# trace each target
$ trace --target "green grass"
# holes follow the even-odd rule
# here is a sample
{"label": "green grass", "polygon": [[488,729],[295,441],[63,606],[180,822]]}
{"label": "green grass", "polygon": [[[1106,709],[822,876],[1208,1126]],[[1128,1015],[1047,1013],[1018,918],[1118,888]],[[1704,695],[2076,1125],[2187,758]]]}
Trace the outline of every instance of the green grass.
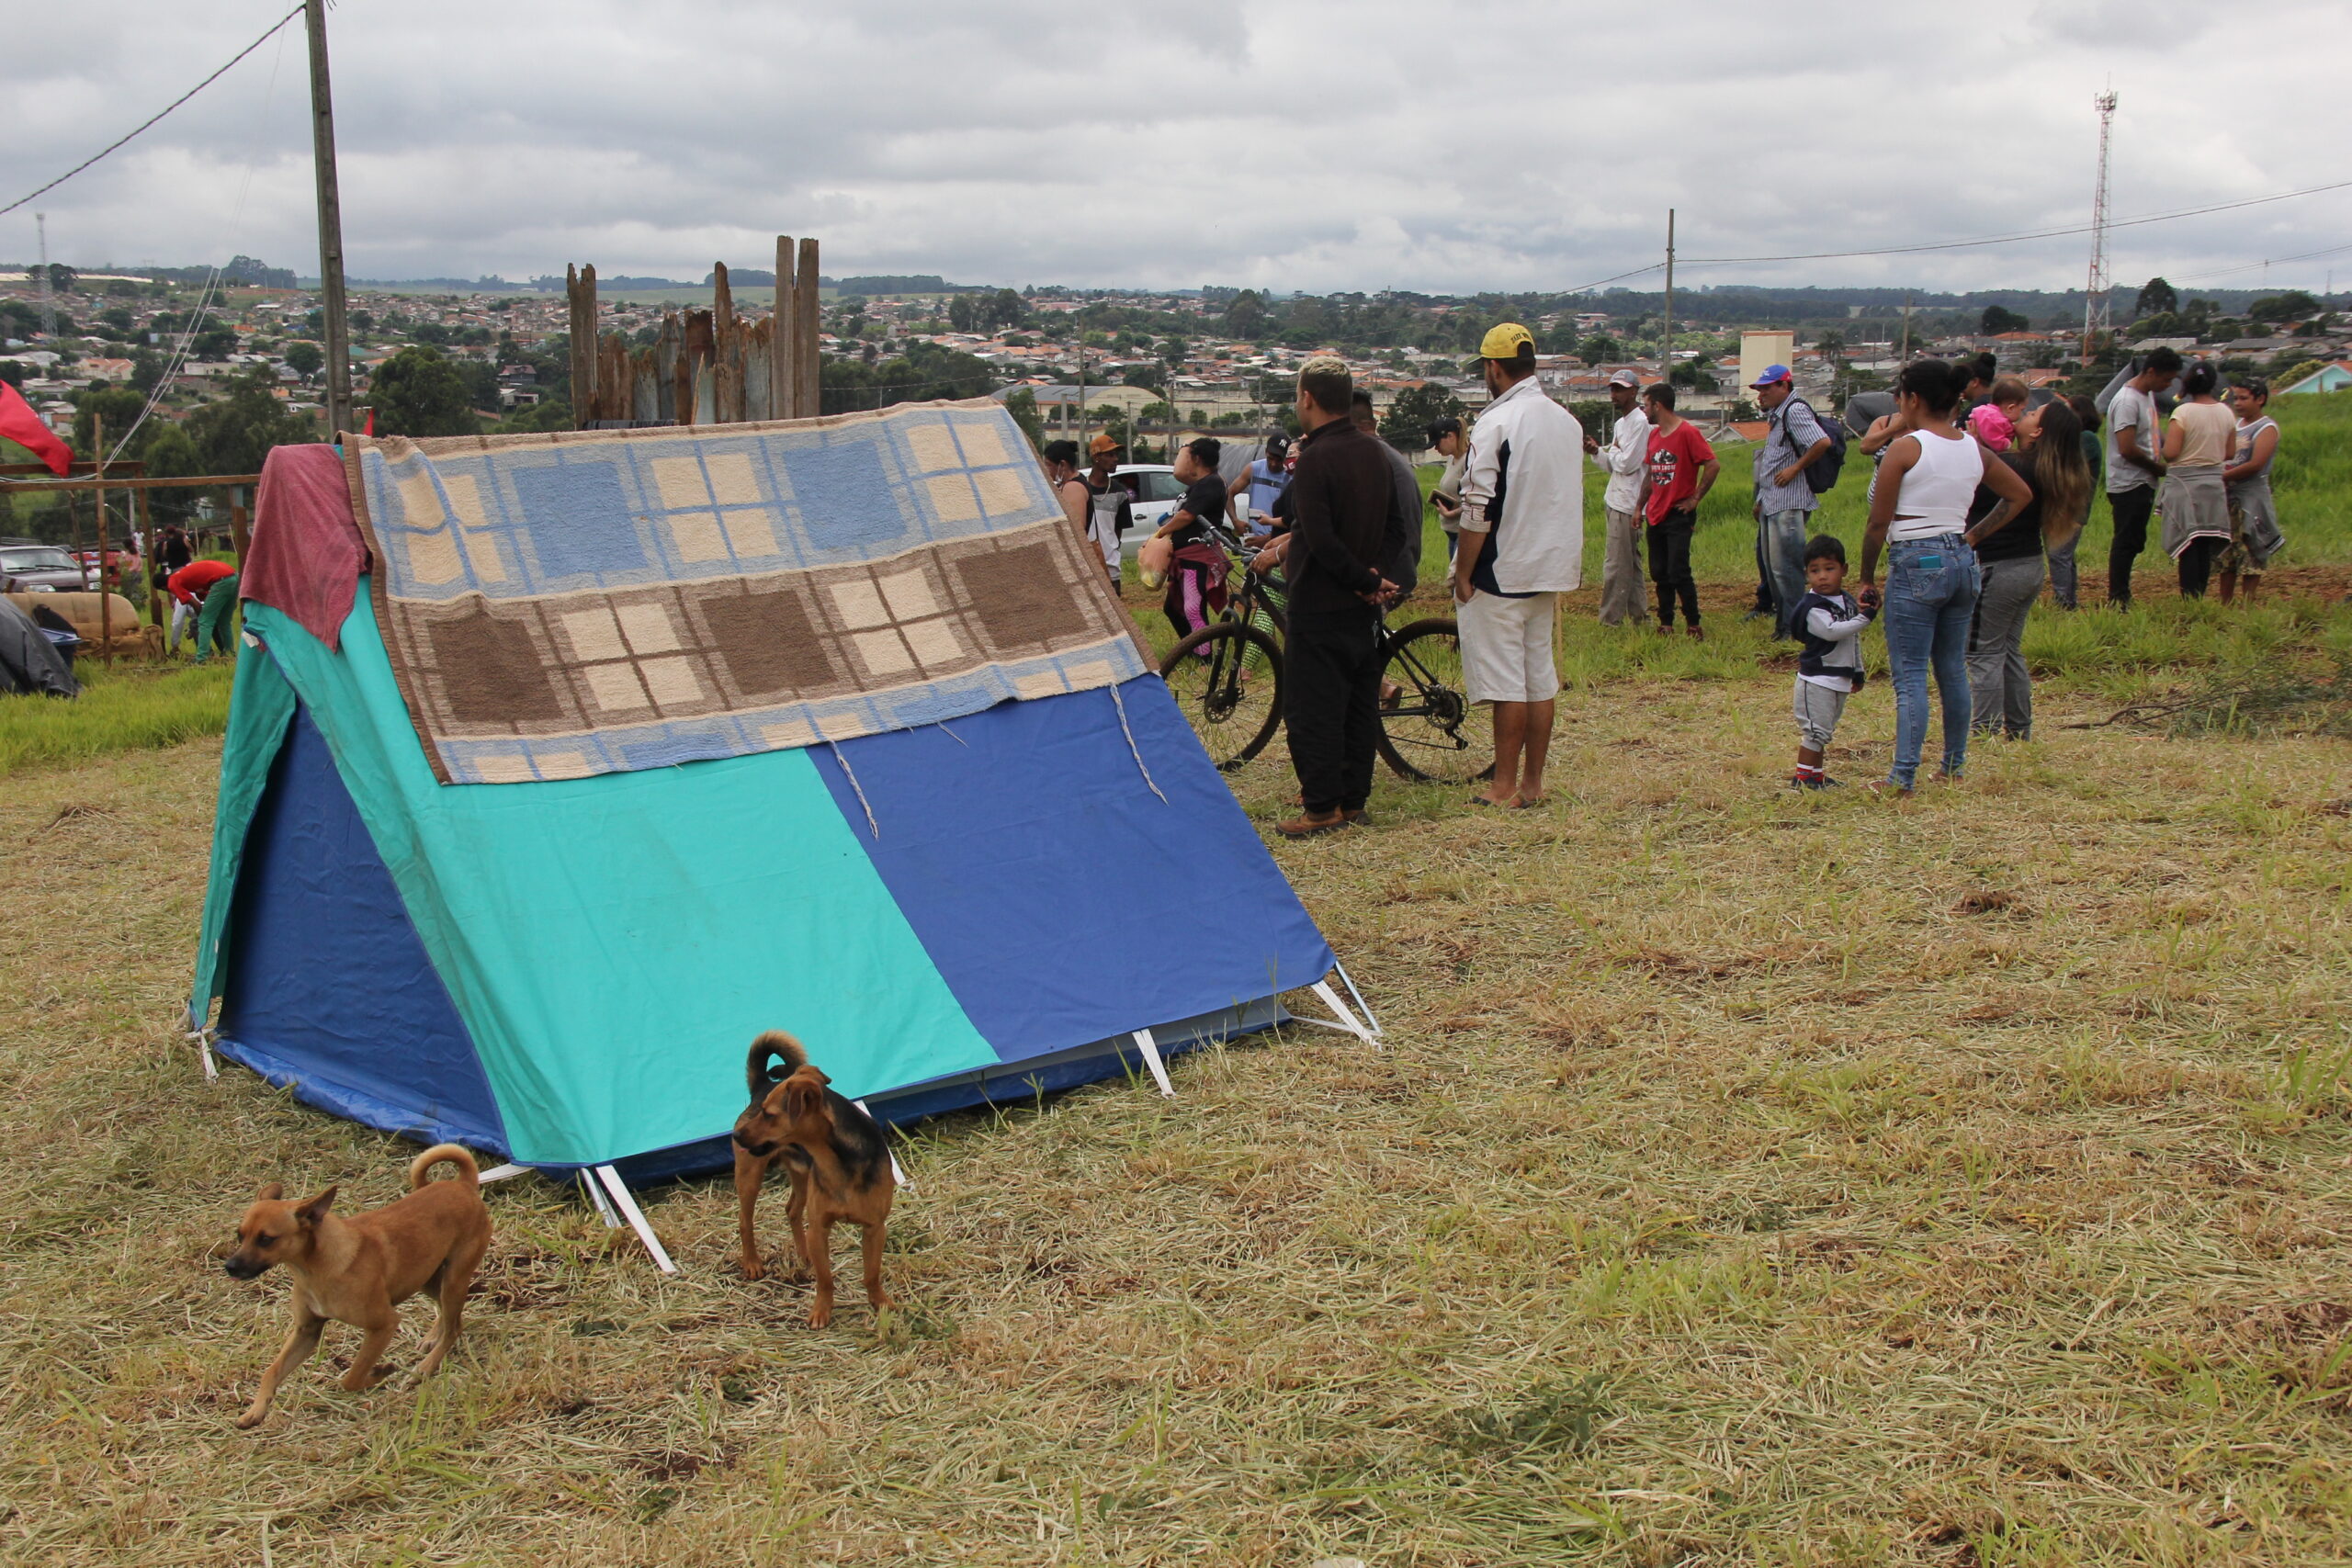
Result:
{"label": "green grass", "polygon": [[[413,1146],[323,1115],[233,1066],[209,1085],[176,1029],[209,840],[215,741],[39,771],[0,791],[14,897],[0,912],[0,1561],[62,1568],[429,1564],[1089,1568],[1300,1568],[1330,1555],[1388,1568],[1671,1568],[1677,1564],[2276,1568],[2352,1560],[2352,910],[2345,744],[2307,739],[2214,740],[2067,728],[2106,706],[2054,694],[2041,739],[1986,747],[1968,783],[1900,806],[1778,788],[1792,740],[1783,690],[1656,676],[1600,682],[1563,701],[1548,808],[1496,818],[1444,788],[1377,783],[1372,829],[1272,851],[1389,1030],[1382,1050],[1307,1028],[1173,1063],[1175,1100],[1126,1082],[909,1129],[887,1267],[900,1309],[878,1322],[851,1292],[831,1330],[808,1331],[807,1288],[732,1272],[734,1197],[723,1179],[668,1184],[642,1195],[682,1273],[664,1278],[573,1194],[533,1178],[488,1190],[496,1232],[457,1351],[435,1381],[345,1394],[334,1379],[356,1336],[337,1326],[254,1433],[230,1427],[281,1335],[287,1280],[232,1281],[219,1265],[235,1217],[263,1180],[386,1202]],[[1849,778],[1883,768],[1893,707],[1877,683],[1856,696],[1832,758]],[[1271,756],[1231,776],[1256,823],[1287,812],[1288,771]],[[1137,922],[1216,917],[1216,888],[1139,888]],[[409,1311],[390,1359],[412,1368],[428,1313]],[[761,1235],[783,1246],[782,1190],[769,1192]]]}
{"label": "green grass", "polygon": [[119,751],[173,745],[198,736],[220,734],[226,727],[233,666],[223,659],[200,666],[183,664],[162,667],[127,661],[112,664],[83,660],[75,668],[84,694],[73,702],[33,696],[0,697],[0,777],[34,766],[84,761]]}

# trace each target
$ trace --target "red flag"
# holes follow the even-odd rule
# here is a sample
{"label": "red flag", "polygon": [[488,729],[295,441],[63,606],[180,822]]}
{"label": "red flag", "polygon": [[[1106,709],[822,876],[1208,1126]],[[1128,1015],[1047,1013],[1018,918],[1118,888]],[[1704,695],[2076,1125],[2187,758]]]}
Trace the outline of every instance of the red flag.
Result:
{"label": "red flag", "polygon": [[16,386],[0,380],[0,435],[27,447],[59,477],[68,474],[72,461],[71,450],[41,420]]}

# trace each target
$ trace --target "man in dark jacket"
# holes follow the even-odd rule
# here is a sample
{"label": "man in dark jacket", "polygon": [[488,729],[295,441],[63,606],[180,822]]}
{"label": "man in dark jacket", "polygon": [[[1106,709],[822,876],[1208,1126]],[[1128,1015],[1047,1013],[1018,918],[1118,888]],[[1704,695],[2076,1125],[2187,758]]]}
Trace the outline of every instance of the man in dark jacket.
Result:
{"label": "man in dark jacket", "polygon": [[1377,631],[1380,606],[1398,592],[1383,571],[1395,495],[1385,444],[1360,430],[1351,418],[1351,379],[1343,361],[1317,355],[1301,369],[1295,407],[1305,434],[1288,495],[1295,523],[1283,559],[1289,588],[1284,704],[1291,754],[1301,786],[1301,816],[1277,825],[1283,837],[1307,838],[1363,821],[1371,787],[1378,732],[1379,659]]}

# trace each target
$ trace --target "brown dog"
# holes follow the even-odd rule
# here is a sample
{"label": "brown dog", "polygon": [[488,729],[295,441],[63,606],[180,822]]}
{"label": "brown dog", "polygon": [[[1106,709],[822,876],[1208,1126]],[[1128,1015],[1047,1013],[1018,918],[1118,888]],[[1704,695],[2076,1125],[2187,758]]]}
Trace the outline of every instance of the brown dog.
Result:
{"label": "brown dog", "polygon": [[765,1270],[753,1232],[753,1211],[769,1168],[781,1161],[790,1174],[791,1192],[787,1212],[796,1253],[813,1273],[817,1283],[809,1326],[821,1329],[829,1325],[834,1302],[830,1231],[837,1221],[864,1226],[863,1260],[866,1298],[876,1312],[891,1304],[882,1289],[880,1262],[896,1182],[889,1149],[878,1123],[852,1101],[830,1088],[828,1077],[808,1063],[805,1050],[792,1035],[772,1030],[752,1042],[747,1065],[751,1102],[732,1134],[741,1268],[747,1279],[762,1279]]}
{"label": "brown dog", "polygon": [[[264,1188],[239,1224],[239,1243],[223,1266],[232,1277],[251,1280],[280,1263],[293,1275],[290,1335],[236,1426],[248,1429],[263,1421],[279,1382],[315,1350],[327,1320],[340,1320],[363,1329],[367,1336],[341,1385],[348,1392],[363,1391],[391,1372],[376,1365],[399,1325],[398,1304],[428,1287],[437,1294],[436,1326],[416,1374],[421,1380],[435,1371],[458,1336],[463,1299],[492,1238],[492,1223],[480,1192],[478,1165],[464,1148],[444,1143],[421,1153],[409,1166],[410,1193],[388,1206],[345,1220],[331,1213],[335,1186],[300,1203],[283,1201],[283,1186],[274,1181]],[[457,1180],[430,1182],[428,1169],[444,1161],[458,1167]]]}

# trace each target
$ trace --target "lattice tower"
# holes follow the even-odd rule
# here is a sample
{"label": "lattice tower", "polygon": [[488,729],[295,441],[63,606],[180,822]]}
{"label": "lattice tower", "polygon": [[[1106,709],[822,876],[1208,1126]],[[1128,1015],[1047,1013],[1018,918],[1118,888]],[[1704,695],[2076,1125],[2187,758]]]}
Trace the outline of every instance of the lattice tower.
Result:
{"label": "lattice tower", "polygon": [[2118,103],[2118,95],[2109,88],[2094,100],[2100,120],[2098,160],[2092,220],[2092,231],[2082,355],[2086,362],[2090,357],[2097,336],[2110,330],[2109,293],[2111,286],[2107,252],[2112,118]]}

